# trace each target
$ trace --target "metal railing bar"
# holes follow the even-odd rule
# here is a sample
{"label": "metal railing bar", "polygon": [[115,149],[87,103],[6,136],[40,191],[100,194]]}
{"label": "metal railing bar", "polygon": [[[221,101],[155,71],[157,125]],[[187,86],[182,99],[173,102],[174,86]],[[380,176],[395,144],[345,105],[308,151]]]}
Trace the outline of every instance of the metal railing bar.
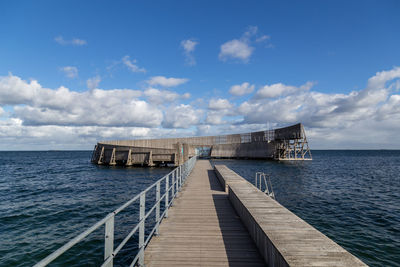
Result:
{"label": "metal railing bar", "polygon": [[156,227],[155,225],[152,230],[149,234],[145,242],[144,243],[145,248],[146,247],[149,241],[153,235],[155,231]]}
{"label": "metal railing bar", "polygon": [[161,184],[162,180],[163,180],[168,176],[172,174],[175,170],[175,169],[179,168],[179,166],[172,171],[165,175],[161,178],[148,187],[143,191],[140,193],[145,193],[147,192],[155,186],[156,186],[156,185],[159,181]]}
{"label": "metal railing bar", "polygon": [[[154,187],[159,181],[161,184],[162,180],[166,179],[166,177],[170,174],[165,175],[165,176],[158,180],[143,191],[136,195],[135,197],[128,201],[120,207],[114,211],[115,213],[116,214],[117,214],[122,210],[124,209],[131,204],[136,200],[143,194],[144,194]],[[172,173],[171,171],[170,173]]]}
{"label": "metal railing bar", "polygon": [[61,255],[70,248],[86,237],[91,233],[96,230],[101,226],[110,218],[115,215],[114,213],[110,213],[105,217],[101,220],[85,231],[77,236],[61,247],[33,266],[36,267],[40,267],[48,265],[51,262]]}
{"label": "metal railing bar", "polygon": [[144,219],[145,219],[149,218],[147,217],[150,216],[152,212],[153,212],[156,207],[156,205],[154,205],[145,215]]}
{"label": "metal railing bar", "polygon": [[143,194],[141,193],[140,193],[135,196],[135,197],[128,201],[124,204],[115,210],[114,213],[117,214],[131,204],[138,199],[139,199],[139,197]]}
{"label": "metal railing bar", "polygon": [[113,253],[113,257],[115,257],[119,252],[122,248],[129,240],[135,233],[138,229],[140,224],[140,221],[124,239],[118,246],[114,251]]}
{"label": "metal railing bar", "polygon": [[105,260],[101,266],[101,267],[105,267],[106,266],[113,260],[114,256],[112,255],[110,256]]}
{"label": "metal railing bar", "polygon": [[167,211],[168,210],[164,210],[164,211],[160,216],[160,223],[161,223]]}
{"label": "metal railing bar", "polygon": [[[122,248],[133,235],[138,229],[140,224],[142,221],[143,220],[139,221],[135,227],[120,244],[114,251],[113,254],[114,258]],[[162,201],[166,195],[166,193],[165,193],[160,197],[160,201],[159,199],[148,212],[145,217],[144,219],[147,219],[157,205],[157,204],[162,202]],[[160,224],[161,222],[163,217],[162,216],[159,222]],[[165,212],[164,210],[163,214],[163,216]],[[155,229],[155,228],[156,227],[152,228]],[[151,232],[154,233],[154,231]]]}
{"label": "metal railing bar", "polygon": [[138,260],[140,253],[139,255],[140,249],[139,247],[139,251],[130,265],[130,267],[133,267],[136,263]]}

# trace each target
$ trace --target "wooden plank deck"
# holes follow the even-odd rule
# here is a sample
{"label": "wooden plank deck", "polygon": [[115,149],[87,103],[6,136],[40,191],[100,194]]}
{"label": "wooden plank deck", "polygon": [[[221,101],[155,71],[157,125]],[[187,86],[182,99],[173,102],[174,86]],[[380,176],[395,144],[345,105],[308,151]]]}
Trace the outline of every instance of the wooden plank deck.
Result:
{"label": "wooden plank deck", "polygon": [[169,211],[169,217],[163,220],[160,226],[160,235],[153,237],[145,251],[145,267],[152,266],[265,266],[264,260],[259,253],[248,232],[235,212],[228,198],[215,175],[209,160],[198,160],[185,185]]}

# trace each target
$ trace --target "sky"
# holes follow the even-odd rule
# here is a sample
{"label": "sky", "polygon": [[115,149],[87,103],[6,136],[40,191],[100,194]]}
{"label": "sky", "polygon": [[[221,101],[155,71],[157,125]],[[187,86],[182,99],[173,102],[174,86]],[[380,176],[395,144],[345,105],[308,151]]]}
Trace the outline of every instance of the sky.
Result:
{"label": "sky", "polygon": [[212,135],[250,132],[288,126],[300,122],[304,125],[311,149],[400,149],[400,1],[151,1],[4,1],[0,2],[0,150],[92,149],[96,142],[103,140],[133,139]]}

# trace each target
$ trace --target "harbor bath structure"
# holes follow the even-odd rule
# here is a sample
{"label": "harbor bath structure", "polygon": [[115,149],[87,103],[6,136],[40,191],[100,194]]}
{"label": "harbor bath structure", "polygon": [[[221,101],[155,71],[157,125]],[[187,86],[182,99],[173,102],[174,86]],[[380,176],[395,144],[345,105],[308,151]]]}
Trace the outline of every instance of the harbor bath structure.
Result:
{"label": "harbor bath structure", "polygon": [[91,161],[96,164],[134,166],[132,165],[151,166],[156,166],[162,164],[167,164],[175,166],[179,166],[190,158],[194,156],[213,158],[257,159],[290,160],[311,160],[312,156],[308,144],[303,124],[299,123],[288,127],[240,134],[233,134],[216,136],[194,137],[155,139],[127,140],[101,141],[96,144],[93,152]]}

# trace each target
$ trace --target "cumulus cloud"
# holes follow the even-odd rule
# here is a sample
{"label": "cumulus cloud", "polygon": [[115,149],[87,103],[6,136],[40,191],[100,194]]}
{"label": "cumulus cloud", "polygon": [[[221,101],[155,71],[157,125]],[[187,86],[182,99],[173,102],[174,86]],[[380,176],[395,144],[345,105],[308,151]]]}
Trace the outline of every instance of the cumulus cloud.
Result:
{"label": "cumulus cloud", "polygon": [[258,27],[254,26],[249,26],[247,30],[243,34],[241,38],[228,41],[221,45],[220,48],[219,59],[222,61],[226,61],[230,59],[238,60],[244,63],[247,63],[255,49],[252,45],[255,43],[259,43],[270,39],[268,35],[257,36],[258,32]]}
{"label": "cumulus cloud", "polygon": [[182,104],[180,104],[180,105],[172,107],[165,112],[165,118],[163,122],[163,127],[168,128],[188,128],[199,123],[200,123],[201,118],[203,113],[201,110],[197,110],[192,107],[193,106]]}
{"label": "cumulus cloud", "polygon": [[77,67],[73,66],[64,66],[66,67],[61,67],[60,70],[61,71],[65,74],[65,76],[72,79],[77,77],[78,75],[78,71]]}
{"label": "cumulus cloud", "polygon": [[219,56],[219,59],[223,61],[227,61],[229,59],[238,59],[244,62],[248,62],[248,61],[250,57],[253,52],[254,48],[250,46],[246,41],[240,40],[235,39],[230,41],[229,41],[221,45]]}
{"label": "cumulus cloud", "polygon": [[185,83],[189,80],[188,79],[182,78],[169,78],[162,76],[153,76],[155,77],[151,77],[147,82],[148,84],[152,86],[156,86],[158,85],[164,87],[174,87]]}
{"label": "cumulus cloud", "polygon": [[[64,86],[54,89],[45,88],[35,80],[26,81],[11,74],[0,78],[0,149],[21,149],[28,148],[46,149],[51,142],[60,144],[60,148],[81,148],[103,139],[114,139],[151,138],[174,136],[192,136],[198,134],[212,135],[217,134],[240,133],[267,129],[267,121],[276,128],[299,122],[303,123],[312,148],[400,148],[400,95],[399,90],[400,68],[396,67],[389,70],[378,72],[368,80],[364,89],[342,93],[324,93],[316,91],[310,82],[300,85],[291,85],[280,83],[262,86],[249,100],[234,105],[226,98],[214,98],[208,102],[195,101],[188,105],[179,103],[189,94],[179,94],[173,91],[150,88],[143,91],[128,89],[103,90],[97,88],[81,92],[72,91]],[[243,86],[245,89],[251,87],[250,83]]]}
{"label": "cumulus cloud", "polygon": [[310,90],[315,83],[313,82],[308,82],[300,87],[285,85],[281,83],[278,83],[270,85],[266,85],[261,88],[257,91],[256,96],[258,98],[274,98],[276,97],[288,95]]}
{"label": "cumulus cloud", "polygon": [[93,77],[88,79],[86,83],[87,83],[87,87],[92,90],[93,89],[97,88],[101,81],[101,77],[98,75],[97,75]]}
{"label": "cumulus cloud", "polygon": [[127,55],[122,58],[122,62],[130,71],[135,72],[140,72],[145,73],[146,71],[146,69],[145,68],[141,68],[137,65],[137,61],[136,59],[132,60],[130,60],[130,56]]}
{"label": "cumulus cloud", "polygon": [[232,108],[232,104],[226,99],[218,98],[220,99],[211,99],[209,103],[208,108],[212,110],[219,110],[228,109]]}
{"label": "cumulus cloud", "polygon": [[235,108],[233,104],[232,104],[226,99],[218,98],[220,99],[212,99],[209,101],[208,110],[205,123],[212,125],[228,124],[233,122],[225,119],[226,116],[231,116],[235,115]]}
{"label": "cumulus cloud", "polygon": [[61,87],[54,89],[43,88],[38,82],[34,80],[27,82],[16,76],[9,75],[5,77],[0,77],[0,105],[14,105],[14,117],[20,119],[24,125],[32,125],[85,126],[114,126],[137,127],[155,127],[161,124],[163,117],[162,111],[143,100],[138,99],[141,95],[141,91],[126,89],[103,90],[99,89],[94,89],[83,92],[77,92],[71,91],[67,88]]}
{"label": "cumulus cloud", "polygon": [[252,93],[254,90],[255,85],[251,85],[247,82],[244,82],[244,83],[236,85],[234,85],[230,88],[229,93],[236,96],[241,96]]}
{"label": "cumulus cloud", "polygon": [[369,79],[365,89],[358,91],[353,91],[347,94],[332,94],[316,92],[310,90],[312,84],[308,83],[300,87],[278,84],[280,85],[263,87],[256,95],[260,96],[244,102],[239,106],[238,111],[243,117],[242,124],[271,122],[285,125],[298,122],[302,122],[309,129],[314,141],[321,147],[331,147],[361,146],[368,147],[368,143],[384,145],[385,140],[377,140],[372,136],[390,136],[394,140],[398,139],[394,133],[400,130],[400,95],[395,90],[397,81],[400,77],[400,68],[396,67],[391,70],[379,72]]}
{"label": "cumulus cloud", "polygon": [[190,97],[190,94],[188,93],[181,95],[175,92],[167,90],[161,90],[153,88],[149,88],[144,91],[144,95],[148,100],[149,102],[157,104],[161,104],[165,103],[166,104],[170,104],[170,103],[180,99],[186,99]]}
{"label": "cumulus cloud", "polygon": [[78,46],[82,46],[87,44],[87,41],[82,39],[74,38],[70,40],[66,40],[62,37],[64,36],[58,36],[54,38],[55,42],[56,42],[61,45],[69,45]]}
{"label": "cumulus cloud", "polygon": [[191,66],[196,65],[196,61],[193,55],[195,48],[198,44],[198,42],[197,42],[192,39],[189,39],[181,41],[181,47],[183,48],[185,57],[185,61],[187,65]]}

